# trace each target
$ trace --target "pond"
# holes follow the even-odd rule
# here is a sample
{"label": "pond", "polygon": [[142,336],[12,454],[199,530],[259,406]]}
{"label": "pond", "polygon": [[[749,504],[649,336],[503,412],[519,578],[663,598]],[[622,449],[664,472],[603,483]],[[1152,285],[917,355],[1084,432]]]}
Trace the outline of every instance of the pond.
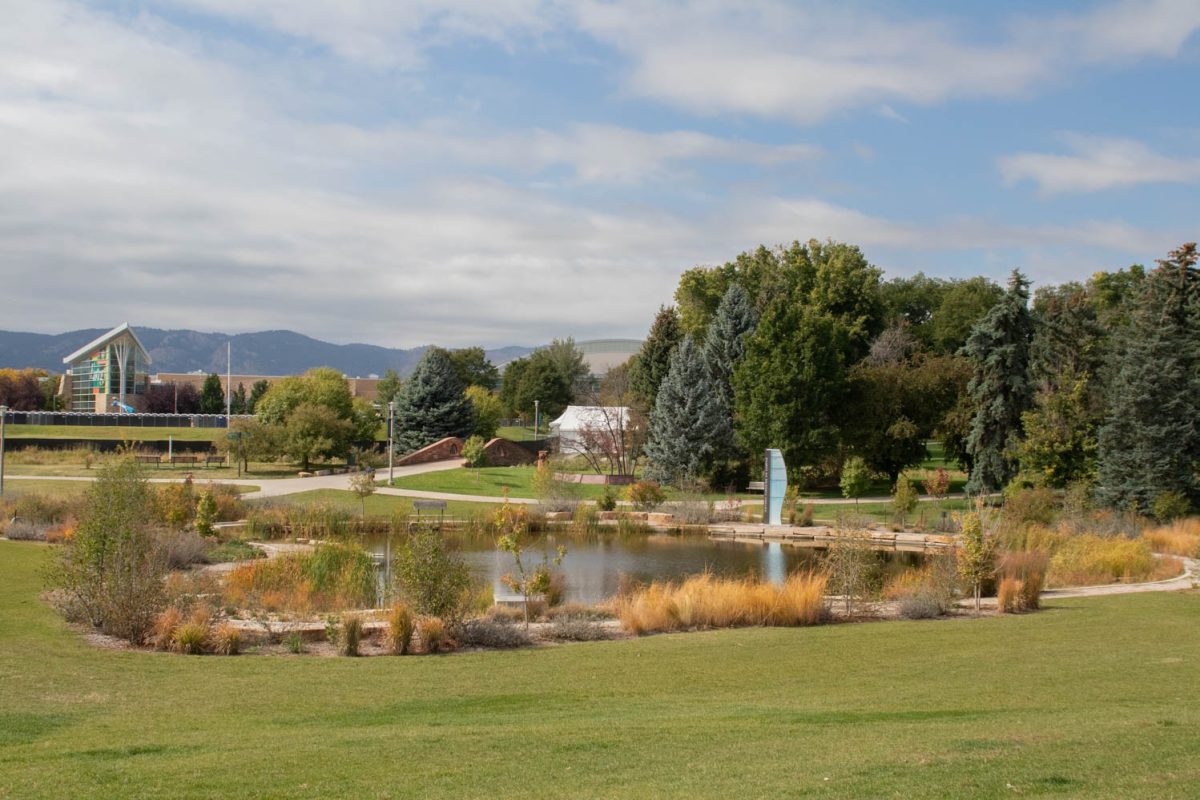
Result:
{"label": "pond", "polygon": [[[657,579],[675,581],[707,571],[726,577],[756,576],[774,582],[782,582],[789,573],[821,566],[824,551],[812,544],[719,540],[700,535],[675,535],[663,533],[648,533],[630,536],[611,535],[589,538],[548,535],[534,539],[527,545],[523,558],[528,568],[540,561],[543,546],[552,554],[559,543],[567,548],[567,556],[556,570],[565,576],[567,601],[592,604],[610,598],[617,592],[623,575],[646,584]],[[513,569],[512,556],[497,550],[491,536],[454,536],[455,545],[475,575],[492,585],[497,599],[509,598],[511,591],[500,582],[500,577]],[[924,563],[925,554],[917,552],[882,550],[876,552],[882,572],[889,574]],[[367,547],[380,557],[385,553],[385,538],[368,539]]]}

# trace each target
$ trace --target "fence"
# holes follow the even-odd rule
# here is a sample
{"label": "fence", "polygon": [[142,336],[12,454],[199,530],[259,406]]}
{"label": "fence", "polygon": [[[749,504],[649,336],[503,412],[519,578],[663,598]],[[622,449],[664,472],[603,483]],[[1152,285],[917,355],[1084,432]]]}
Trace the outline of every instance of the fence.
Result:
{"label": "fence", "polygon": [[9,411],[6,416],[6,424],[56,426],[97,426],[192,428],[227,428],[229,420],[253,419],[253,415],[234,415],[228,418],[222,414],[174,414],[140,413],[128,414],[114,413],[54,412],[36,411]]}

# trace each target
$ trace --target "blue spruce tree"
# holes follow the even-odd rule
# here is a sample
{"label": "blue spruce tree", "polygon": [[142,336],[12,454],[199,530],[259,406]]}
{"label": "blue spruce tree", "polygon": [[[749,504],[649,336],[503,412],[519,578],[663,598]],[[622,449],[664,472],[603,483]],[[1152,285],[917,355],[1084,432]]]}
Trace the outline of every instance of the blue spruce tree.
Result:
{"label": "blue spruce tree", "polygon": [[696,477],[716,451],[719,442],[727,441],[729,436],[729,419],[704,359],[702,351],[688,334],[680,343],[671,357],[669,369],[659,388],[655,404],[650,417],[650,432],[645,452],[650,461],[647,476],[664,483],[679,483]]}
{"label": "blue spruce tree", "polygon": [[474,427],[474,410],[446,352],[439,348],[429,348],[396,396],[396,446],[399,453],[411,452],[448,436],[470,436]]}

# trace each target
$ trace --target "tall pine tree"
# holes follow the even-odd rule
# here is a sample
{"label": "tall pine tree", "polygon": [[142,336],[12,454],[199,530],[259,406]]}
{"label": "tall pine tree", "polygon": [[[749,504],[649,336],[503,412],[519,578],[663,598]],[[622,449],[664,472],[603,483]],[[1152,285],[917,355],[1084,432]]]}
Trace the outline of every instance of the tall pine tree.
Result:
{"label": "tall pine tree", "polygon": [[1099,498],[1112,507],[1149,512],[1158,496],[1172,491],[1187,495],[1194,505],[1200,502],[1200,481],[1196,478],[1200,459],[1200,274],[1197,270],[1197,246],[1191,242],[1174,251],[1149,274],[1135,302],[1131,320],[1115,353],[1119,363],[1110,389],[1107,418],[1099,433]]}
{"label": "tall pine tree", "polygon": [[973,328],[962,351],[973,363],[974,372],[968,390],[976,410],[966,444],[973,463],[967,490],[974,492],[995,491],[1007,484],[1017,473],[1016,451],[1020,441],[1022,426],[1021,415],[1031,407],[1033,395],[1029,374],[1030,346],[1032,331],[1027,278],[1014,269],[1005,296]]}
{"label": "tall pine tree", "polygon": [[676,483],[696,477],[715,451],[717,443],[728,439],[728,419],[700,348],[689,335],[685,337],[674,351],[667,374],[659,388],[655,405],[650,418],[650,433],[645,453],[651,462],[646,475],[665,483]]}
{"label": "tall pine tree", "polygon": [[726,291],[705,334],[703,354],[724,405],[732,414],[733,402],[732,378],[735,368],[745,354],[747,336],[752,333],[757,323],[757,315],[751,306],[745,290],[738,284],[734,284]]}
{"label": "tall pine tree", "polygon": [[674,307],[660,307],[647,337],[634,363],[634,368],[631,378],[634,391],[648,409],[654,409],[659,386],[665,378],[670,367],[672,354],[682,339],[683,334],[678,313]]}
{"label": "tall pine tree", "polygon": [[445,351],[438,348],[429,348],[396,396],[396,446],[399,453],[413,451],[449,436],[469,437],[474,427],[474,412],[473,407]]}

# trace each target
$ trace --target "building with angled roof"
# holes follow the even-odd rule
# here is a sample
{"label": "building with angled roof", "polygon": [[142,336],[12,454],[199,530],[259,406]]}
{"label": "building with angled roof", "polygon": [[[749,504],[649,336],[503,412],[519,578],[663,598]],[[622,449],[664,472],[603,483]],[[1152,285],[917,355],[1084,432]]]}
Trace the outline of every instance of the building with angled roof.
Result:
{"label": "building with angled roof", "polygon": [[60,390],[66,409],[74,412],[105,413],[134,409],[139,405],[138,398],[145,393],[149,380],[148,370],[152,358],[127,322],[98,337],[62,360],[67,367]]}

